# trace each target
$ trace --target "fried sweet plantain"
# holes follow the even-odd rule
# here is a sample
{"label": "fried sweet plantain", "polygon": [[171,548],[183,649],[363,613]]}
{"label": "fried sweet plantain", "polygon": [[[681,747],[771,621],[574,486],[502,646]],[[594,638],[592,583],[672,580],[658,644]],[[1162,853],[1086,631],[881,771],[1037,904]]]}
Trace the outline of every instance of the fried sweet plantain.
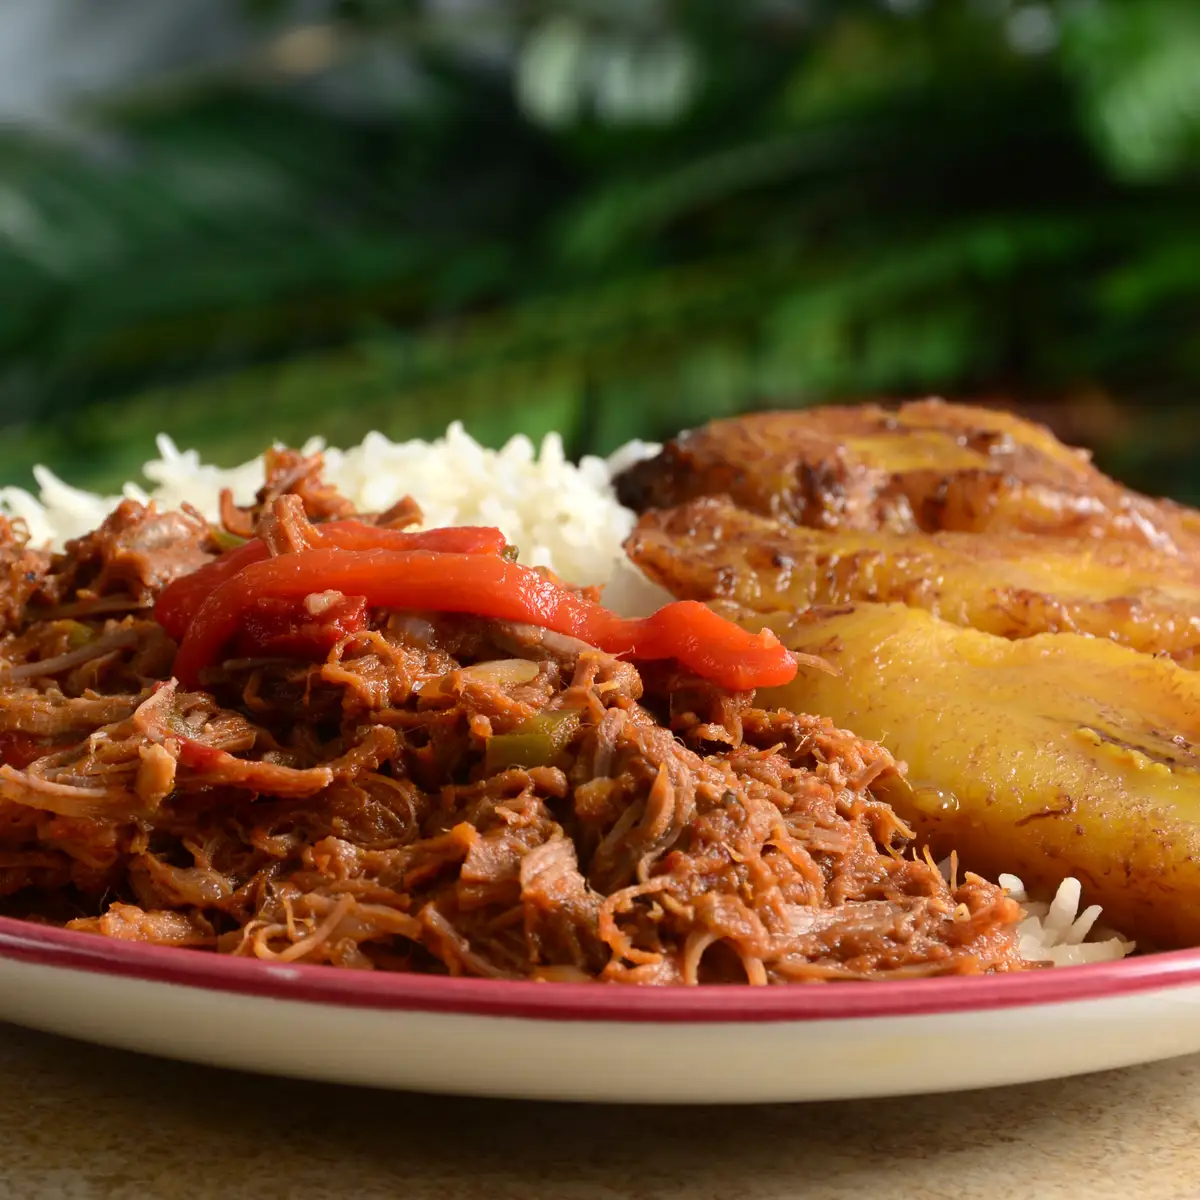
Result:
{"label": "fried sweet plantain", "polygon": [[627,556],[655,583],[683,599],[728,598],[759,612],[798,611],[813,605],[892,601],[927,610],[951,622],[1007,638],[1020,638],[1046,632],[1074,632],[1107,638],[1149,653],[1166,653],[1190,669],[1200,665],[1200,561],[1167,554],[1128,542],[1067,539],[1033,535],[981,536],[956,532],[931,534],[811,529],[774,521],[747,512],[722,499],[701,499],[672,510],[644,514],[626,544]]}
{"label": "fried sweet plantain", "polygon": [[[1200,943],[1200,674],[1108,641],[1071,634],[1044,634],[1017,642],[954,626],[916,608],[871,604],[790,617],[778,614],[765,620],[793,650],[821,655],[839,670],[836,676],[803,667],[792,685],[757,695],[759,705],[822,713],[857,734],[881,742],[909,767],[906,778],[881,780],[877,790],[939,855],[956,849],[966,866],[982,873],[1016,872],[1030,886],[1055,887],[1066,875],[1080,878],[1088,901],[1104,905],[1106,921],[1144,943],[1166,948]],[[765,617],[738,612],[757,629]]]}
{"label": "fried sweet plantain", "polygon": [[930,400],[906,404],[893,412],[874,405],[771,412],[717,421],[672,440],[658,456],[634,466],[616,481],[620,500],[636,510],[669,507],[698,497],[726,494],[742,507],[811,527],[897,531],[1022,532],[1053,536],[1116,538],[1171,551],[1200,551],[1200,515],[1169,502],[1152,500],[1120,486],[1092,465],[1086,452],[1065,447],[1046,428],[1006,413]]}

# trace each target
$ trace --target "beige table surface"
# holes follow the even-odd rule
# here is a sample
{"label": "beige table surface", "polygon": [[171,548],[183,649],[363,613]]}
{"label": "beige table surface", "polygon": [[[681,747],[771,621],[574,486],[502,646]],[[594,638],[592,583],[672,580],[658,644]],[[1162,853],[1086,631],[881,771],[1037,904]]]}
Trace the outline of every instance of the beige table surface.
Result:
{"label": "beige table surface", "polygon": [[576,1107],[419,1097],[280,1081],[164,1062],[0,1026],[0,1200],[33,1198],[244,1197],[395,1197],[407,1200],[780,1200],[790,1197],[947,1200],[1081,1197],[1141,1200],[1200,1197],[1200,1057],[1063,1082],[952,1096],[814,1106],[702,1109]]}

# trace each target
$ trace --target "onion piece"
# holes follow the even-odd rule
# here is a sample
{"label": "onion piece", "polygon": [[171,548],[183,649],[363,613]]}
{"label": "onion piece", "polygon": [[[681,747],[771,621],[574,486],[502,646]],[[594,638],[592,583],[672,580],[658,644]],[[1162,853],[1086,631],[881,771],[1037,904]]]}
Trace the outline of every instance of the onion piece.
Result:
{"label": "onion piece", "polygon": [[419,689],[422,697],[434,698],[452,695],[465,684],[471,682],[500,687],[517,686],[530,682],[537,677],[540,669],[538,664],[527,659],[505,659],[479,663],[452,671],[422,683]]}

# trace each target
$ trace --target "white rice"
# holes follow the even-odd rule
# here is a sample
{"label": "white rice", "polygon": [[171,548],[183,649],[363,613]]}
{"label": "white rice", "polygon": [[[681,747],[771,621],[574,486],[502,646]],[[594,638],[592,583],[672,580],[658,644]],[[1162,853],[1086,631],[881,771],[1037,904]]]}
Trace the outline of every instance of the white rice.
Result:
{"label": "white rice", "polygon": [[1021,903],[1027,915],[1019,927],[1021,954],[1029,961],[1048,962],[1055,966],[1074,965],[1120,959],[1135,950],[1135,943],[1125,940],[1117,933],[1101,928],[1097,923],[1102,911],[1100,905],[1092,905],[1080,912],[1081,883],[1071,876],[1062,882],[1050,902],[1030,899],[1021,878],[1010,874],[1001,874],[997,881],[1013,899]]}
{"label": "white rice", "polygon": [[[652,611],[670,596],[645,578],[622,554],[622,543],[634,525],[635,515],[618,502],[612,480],[630,465],[657,452],[657,445],[632,441],[607,459],[585,456],[577,465],[567,461],[560,436],[548,434],[538,449],[526,436],[515,436],[498,452],[481,446],[456,422],[436,441],[393,442],[377,432],[369,434],[359,446],[343,451],[313,439],[303,447],[304,453],[325,452],[325,477],[362,511],[382,511],[409,494],[421,505],[427,527],[480,524],[499,527],[527,565],[548,567],[564,579],[580,585],[604,585],[604,601],[630,616]],[[236,503],[249,504],[264,480],[262,456],[229,470],[202,463],[196,450],[180,450],[168,436],[157,438],[159,457],[144,464],[145,483],[126,482],[120,496],[102,496],[73,488],[43,466],[34,467],[38,496],[18,487],[0,487],[0,512],[26,522],[32,542],[55,547],[98,526],[123,497],[174,509],[186,501],[213,522],[218,519],[220,490],[231,487]],[[1066,878],[1049,901],[1030,899],[1020,878],[1002,873],[998,881],[1028,912],[1020,927],[1020,948],[1025,959],[1062,966],[1118,959],[1132,952],[1134,944],[1098,926],[1099,905],[1079,911],[1081,888],[1077,879]],[[949,860],[940,867],[949,879]]]}

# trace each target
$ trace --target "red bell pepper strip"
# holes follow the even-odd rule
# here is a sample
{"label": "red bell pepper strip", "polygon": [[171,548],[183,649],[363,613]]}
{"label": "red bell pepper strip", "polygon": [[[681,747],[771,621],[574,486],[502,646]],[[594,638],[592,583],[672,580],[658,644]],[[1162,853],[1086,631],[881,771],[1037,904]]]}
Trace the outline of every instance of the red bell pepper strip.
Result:
{"label": "red bell pepper strip", "polygon": [[316,616],[305,610],[304,602],[262,595],[245,613],[234,649],[249,657],[261,656],[295,658],[322,659],[343,639],[368,627],[367,603],[363,597],[340,596]]}
{"label": "red bell pepper strip", "polygon": [[472,554],[500,554],[506,547],[506,539],[498,528],[483,526],[451,526],[419,531],[410,531],[381,528],[356,520],[329,521],[312,527],[315,548],[354,550],[388,549],[395,550],[422,550]]}
{"label": "red bell pepper strip", "polygon": [[[493,527],[451,527],[415,532],[381,529],[359,521],[343,519],[313,526],[314,540],[319,548],[354,550],[378,549],[443,551],[472,554],[501,554],[506,544],[503,534]],[[268,559],[271,555],[262,539],[253,538],[190,574],[174,581],[162,592],[155,606],[155,619],[176,642],[182,639],[192,619],[204,601],[216,588],[250,564]]]}
{"label": "red bell pepper strip", "polygon": [[176,642],[181,639],[195,613],[208,595],[224,581],[234,576],[249,564],[269,557],[268,547],[260,539],[252,539],[192,572],[173,581],[161,593],[155,605],[154,618]]}
{"label": "red bell pepper strip", "polygon": [[299,600],[312,593],[336,590],[346,595],[363,596],[372,607],[462,613],[532,624],[580,639],[606,652],[644,660],[674,658],[697,674],[732,690],[781,685],[795,677],[797,661],[768,630],[753,636],[694,600],[671,603],[646,619],[627,620],[530,570],[497,556],[423,551],[318,549],[283,555],[248,565],[221,584],[203,602],[189,626],[177,656],[174,674],[186,688],[196,686],[201,670],[215,661],[242,627],[247,612],[260,597]]}

